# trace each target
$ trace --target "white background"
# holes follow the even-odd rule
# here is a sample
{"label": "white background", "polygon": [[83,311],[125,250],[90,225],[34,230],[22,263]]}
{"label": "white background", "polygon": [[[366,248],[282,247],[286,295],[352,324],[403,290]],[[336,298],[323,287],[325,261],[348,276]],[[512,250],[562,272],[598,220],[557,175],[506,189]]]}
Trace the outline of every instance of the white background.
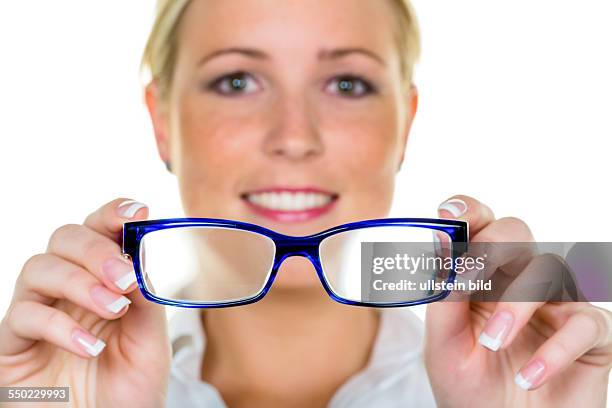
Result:
{"label": "white background", "polygon": [[[392,216],[436,216],[437,204],[456,192],[471,195],[490,205],[498,217],[513,215],[525,219],[539,241],[610,241],[610,158],[612,131],[612,2],[598,0],[568,1],[538,0],[494,1],[414,0],[423,35],[423,55],[415,75],[421,101],[400,175]],[[36,252],[44,252],[49,235],[58,225],[81,221],[91,211],[112,198],[125,195],[148,203],[153,218],[182,216],[175,178],[166,172],[158,158],[148,117],[144,108],[137,67],[153,16],[153,1],[40,0],[33,2],[0,2],[0,132],[1,142],[0,178],[1,252],[0,315],[4,314],[10,300],[14,283],[24,261]]]}

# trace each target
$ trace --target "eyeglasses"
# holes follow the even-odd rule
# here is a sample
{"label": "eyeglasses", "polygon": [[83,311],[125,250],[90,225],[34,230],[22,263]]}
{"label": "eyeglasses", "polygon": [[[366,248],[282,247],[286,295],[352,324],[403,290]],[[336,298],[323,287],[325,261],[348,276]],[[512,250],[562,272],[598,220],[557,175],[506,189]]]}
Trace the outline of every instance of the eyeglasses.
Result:
{"label": "eyeglasses", "polygon": [[[306,257],[312,264],[325,290],[332,299],[343,304],[377,307],[401,307],[433,302],[445,298],[450,292],[445,284],[453,284],[456,275],[453,261],[467,251],[468,237],[468,223],[459,220],[418,218],[394,218],[367,220],[343,224],[312,235],[298,237],[281,234],[258,225],[232,220],[205,218],[176,218],[131,222],[125,223],[123,230],[123,254],[132,259],[140,290],[146,299],[160,304],[184,307],[213,308],[243,305],[261,300],[270,289],[284,260],[292,256]],[[450,260],[450,262],[429,262],[429,258]]]}

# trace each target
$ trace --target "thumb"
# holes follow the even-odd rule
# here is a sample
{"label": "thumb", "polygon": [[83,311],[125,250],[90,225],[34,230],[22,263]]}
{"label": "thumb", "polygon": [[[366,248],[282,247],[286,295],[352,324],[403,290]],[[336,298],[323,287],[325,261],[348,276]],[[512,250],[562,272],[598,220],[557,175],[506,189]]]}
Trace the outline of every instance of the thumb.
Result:
{"label": "thumb", "polygon": [[[145,298],[142,288],[139,287],[126,295],[131,301],[130,308],[121,320],[122,328],[122,333],[132,339],[151,339],[147,343],[154,347],[159,344],[159,340],[168,341],[166,311],[164,306],[149,300]],[[148,212],[139,217],[135,217],[130,221],[138,221],[148,219]],[[150,291],[156,293],[150,281],[147,279],[147,285]],[[133,259],[132,261],[133,267],[140,268]],[[143,353],[147,354],[147,350],[138,350]],[[146,275],[141,271],[141,275],[146,279]],[[135,268],[134,273],[137,273]]]}
{"label": "thumb", "polygon": [[[126,295],[130,300],[132,304],[126,314],[120,319],[122,328],[121,333],[132,339],[141,339],[151,345],[153,349],[157,349],[161,341],[168,342],[167,321],[165,307],[161,305],[146,299],[139,289]],[[152,350],[141,349],[137,351],[147,356]]]}
{"label": "thumb", "polygon": [[[471,330],[470,305],[469,301],[459,301],[445,300],[429,304],[427,308],[426,322],[427,345],[433,347],[446,346],[451,342],[456,346],[462,343],[458,339],[474,339]],[[438,209],[438,215],[442,218],[460,219],[468,222],[471,237],[495,219],[493,213],[488,207],[472,197],[461,195],[456,195],[443,202]]]}
{"label": "thumb", "polygon": [[[165,310],[163,306],[146,300],[140,291],[133,283],[137,278],[134,270],[127,280],[128,286],[124,292],[124,296],[128,297],[131,303],[125,315],[119,319],[121,348],[132,358],[140,356],[146,357],[148,353],[159,353],[161,343],[156,339],[164,339],[167,343],[167,331]],[[84,225],[116,242],[119,250],[122,245],[124,224],[128,222],[146,220],[149,215],[149,210],[146,204],[128,198],[121,197],[108,202],[86,217]]]}

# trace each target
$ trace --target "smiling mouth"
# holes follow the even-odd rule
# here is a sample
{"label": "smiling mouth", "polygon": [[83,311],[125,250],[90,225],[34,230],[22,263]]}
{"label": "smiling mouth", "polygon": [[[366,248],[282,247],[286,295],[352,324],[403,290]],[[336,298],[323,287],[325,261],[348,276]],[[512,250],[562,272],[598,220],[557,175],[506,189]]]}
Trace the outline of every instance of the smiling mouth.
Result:
{"label": "smiling mouth", "polygon": [[337,193],[333,193],[315,188],[268,188],[241,194],[241,197],[248,205],[253,210],[259,214],[278,221],[288,222],[305,221],[322,215],[328,212],[333,207],[339,196]]}

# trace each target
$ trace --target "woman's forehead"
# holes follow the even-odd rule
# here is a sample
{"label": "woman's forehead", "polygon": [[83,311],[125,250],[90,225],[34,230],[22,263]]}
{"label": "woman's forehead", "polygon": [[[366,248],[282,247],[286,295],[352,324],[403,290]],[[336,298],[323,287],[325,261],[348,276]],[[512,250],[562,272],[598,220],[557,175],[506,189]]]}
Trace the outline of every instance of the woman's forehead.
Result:
{"label": "woman's forehead", "polygon": [[383,0],[203,0],[193,0],[182,18],[179,35],[179,46],[192,53],[199,53],[225,47],[250,46],[264,49],[280,51],[303,50],[342,47],[362,47],[384,55],[395,50],[393,26],[396,22],[393,16],[393,7],[391,2]]}

